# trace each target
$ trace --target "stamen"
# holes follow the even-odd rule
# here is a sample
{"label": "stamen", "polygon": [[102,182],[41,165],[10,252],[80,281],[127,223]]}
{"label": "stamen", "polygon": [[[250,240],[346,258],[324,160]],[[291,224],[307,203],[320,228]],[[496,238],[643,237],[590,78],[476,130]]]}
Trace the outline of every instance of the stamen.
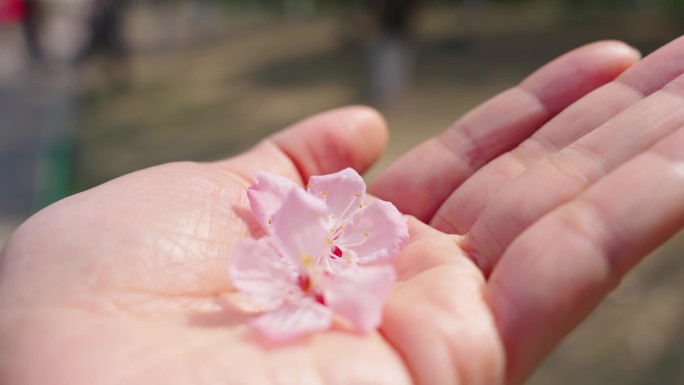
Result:
{"label": "stamen", "polygon": [[[344,218],[347,214],[354,206],[356,199],[352,199],[349,203],[348,205],[342,212],[339,216],[340,218]],[[337,227],[339,222],[339,220],[335,219],[335,221],[331,227],[333,229]],[[356,198],[361,197],[361,193],[355,193]],[[360,204],[358,208],[362,208],[363,204]]]}
{"label": "stamen", "polygon": [[347,248],[351,248],[354,247],[359,246],[366,242],[368,238],[366,237],[364,237],[359,240],[355,242],[338,242],[339,245]]}
{"label": "stamen", "polygon": [[302,264],[307,267],[312,266],[313,264],[313,260],[311,256],[307,254],[303,254],[301,257]]}

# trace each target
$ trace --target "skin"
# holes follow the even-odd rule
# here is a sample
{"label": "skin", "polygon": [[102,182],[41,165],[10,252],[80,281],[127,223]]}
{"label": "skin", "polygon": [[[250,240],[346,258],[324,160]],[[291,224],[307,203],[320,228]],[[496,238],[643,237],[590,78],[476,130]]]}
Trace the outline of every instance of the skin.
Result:
{"label": "skin", "polygon": [[250,215],[245,191],[258,170],[282,174],[301,184],[313,175],[333,172],[349,166],[363,172],[382,153],[388,133],[379,114],[365,107],[351,107],[320,114],[276,134],[240,156],[213,163],[173,163],[138,171],[58,202],[33,216],[17,230],[0,255],[0,383],[21,384],[272,384],[520,384],[556,343],[590,313],[637,261],[684,226],[684,118],[678,106],[684,93],[684,40],[676,40],[642,61],[634,50],[619,42],[602,42],[577,49],[540,69],[515,87],[491,99],[457,121],[441,135],[416,147],[381,174],[369,191],[396,204],[408,217],[412,241],[395,261],[400,280],[387,302],[380,331],[357,336],[338,324],[328,332],[280,345],[266,341],[249,328],[230,283],[226,264],[236,243],[260,232]]}

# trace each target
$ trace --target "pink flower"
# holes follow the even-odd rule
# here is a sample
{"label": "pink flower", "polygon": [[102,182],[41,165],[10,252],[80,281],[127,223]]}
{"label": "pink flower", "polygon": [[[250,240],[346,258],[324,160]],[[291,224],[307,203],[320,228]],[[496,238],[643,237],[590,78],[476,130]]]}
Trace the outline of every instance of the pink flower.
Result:
{"label": "pink flower", "polygon": [[377,327],[380,323],[384,301],[396,279],[392,265],[364,267],[353,266],[338,273],[331,273],[321,262],[327,260],[329,251],[328,208],[324,202],[305,193],[300,189],[292,189],[283,199],[281,207],[269,216],[271,235],[255,240],[248,240],[237,247],[230,266],[234,287],[251,297],[255,304],[271,309],[265,313],[252,320],[252,324],[266,336],[274,340],[286,340],[311,332],[326,330],[331,326],[334,314],[343,317],[358,331],[366,331]]}
{"label": "pink flower", "polygon": [[[325,221],[328,247],[325,254],[327,258],[321,261],[330,270],[338,270],[357,265],[365,266],[388,262],[392,258],[403,248],[408,239],[407,225],[398,211],[392,204],[378,199],[373,200],[370,204],[364,206],[365,192],[365,184],[361,176],[350,167],[334,174],[311,177],[306,189],[310,194],[325,203]],[[257,173],[256,183],[248,189],[248,195],[254,216],[268,232],[272,231],[274,213],[282,206],[285,199],[292,190],[301,190],[295,183],[283,177],[265,173]]]}

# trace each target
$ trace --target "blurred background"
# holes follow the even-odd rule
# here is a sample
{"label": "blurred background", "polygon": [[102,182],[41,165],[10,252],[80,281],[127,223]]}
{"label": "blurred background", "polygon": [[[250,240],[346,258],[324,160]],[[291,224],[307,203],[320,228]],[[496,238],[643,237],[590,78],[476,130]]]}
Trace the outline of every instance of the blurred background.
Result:
{"label": "blurred background", "polygon": [[[512,85],[549,60],[577,46],[600,39],[620,39],[648,53],[684,32],[684,0],[138,0],[0,0],[0,247],[16,227],[33,212],[58,199],[143,167],[176,160],[215,160],[249,148],[266,135],[310,115],[334,107],[356,103],[373,104],[385,114],[392,130],[388,152],[371,172],[370,177],[404,151],[440,131],[470,108]],[[684,237],[678,236],[641,265],[581,328],[568,338],[531,379],[528,384],[684,384]]]}

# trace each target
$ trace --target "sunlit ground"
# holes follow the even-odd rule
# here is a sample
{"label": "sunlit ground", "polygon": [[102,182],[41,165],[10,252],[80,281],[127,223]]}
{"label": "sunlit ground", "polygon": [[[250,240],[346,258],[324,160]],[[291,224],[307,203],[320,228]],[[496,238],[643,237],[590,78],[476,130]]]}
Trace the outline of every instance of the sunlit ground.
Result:
{"label": "sunlit ground", "polygon": [[[368,19],[353,13],[330,13],[313,17],[287,17],[249,13],[212,15],[205,20],[170,7],[154,9],[138,6],[129,15],[128,36],[132,51],[125,67],[90,63],[79,73],[66,75],[69,113],[61,117],[72,122],[74,145],[61,160],[70,163],[68,191],[76,192],[140,168],[175,160],[214,160],[242,151],[268,134],[309,115],[337,106],[369,102],[367,42],[363,31],[370,31]],[[551,2],[528,2],[520,6],[471,8],[433,7],[421,13],[414,40],[414,78],[402,95],[382,109],[392,130],[388,152],[371,172],[371,176],[407,149],[444,129],[464,112],[515,83],[547,61],[572,48],[597,39],[618,38],[648,52],[677,36],[683,29],[659,10],[626,11],[612,16],[603,11],[572,14]],[[684,384],[684,237],[678,238],[640,266],[582,327],[568,339],[528,383],[533,384]]]}

